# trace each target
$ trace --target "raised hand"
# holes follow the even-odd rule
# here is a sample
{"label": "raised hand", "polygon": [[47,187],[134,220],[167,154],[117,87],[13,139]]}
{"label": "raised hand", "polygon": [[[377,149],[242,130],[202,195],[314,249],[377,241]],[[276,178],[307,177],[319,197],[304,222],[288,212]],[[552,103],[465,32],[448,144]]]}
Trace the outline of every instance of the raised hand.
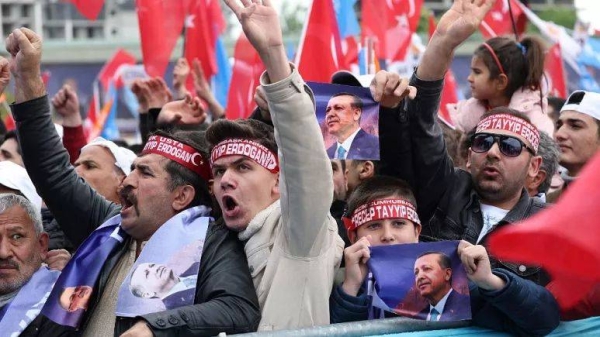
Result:
{"label": "raised hand", "polygon": [[149,109],[156,108],[162,108],[164,105],[173,100],[172,94],[163,79],[159,77],[156,77],[151,79],[147,80],[149,90],[146,95],[148,102]]}
{"label": "raised hand", "polygon": [[150,91],[147,81],[141,79],[137,79],[132,83],[131,90],[138,100],[139,108],[139,113],[144,114],[148,113],[149,108],[149,104],[147,96]]}
{"label": "raised hand", "polygon": [[7,86],[8,86],[10,78],[9,62],[6,58],[0,57],[0,96],[4,91]]}
{"label": "raised hand", "polygon": [[209,101],[214,99],[210,86],[206,79],[199,60],[197,58],[193,60],[192,76],[194,84],[194,88],[198,96],[205,101]]}
{"label": "raised hand", "polygon": [[79,109],[79,103],[77,93],[68,85],[64,85],[59,91],[52,99],[51,102],[57,113],[61,115],[63,119],[62,125],[68,127],[76,127],[82,125],[82,121]]}
{"label": "raised hand", "polygon": [[496,0],[455,0],[451,7],[441,18],[437,26],[436,33],[452,39],[456,46],[464,41],[477,30],[480,24],[486,15],[490,11]]}
{"label": "raised hand", "polygon": [[345,268],[345,278],[342,287],[345,293],[351,296],[356,296],[366,277],[368,272],[368,268],[366,264],[370,257],[370,252],[369,248],[371,245],[369,240],[370,236],[362,237],[362,238],[344,250]]}
{"label": "raised hand", "polygon": [[48,251],[47,257],[44,261],[48,266],[49,269],[55,270],[62,271],[71,258],[71,254],[65,249],[57,249]]}
{"label": "raised hand", "polygon": [[271,83],[277,82],[289,76],[291,72],[284,46],[282,34],[277,14],[271,3],[271,0],[241,0],[243,6],[240,6],[237,0],[225,0],[227,6],[231,8],[242,25],[243,30],[246,36],[258,53],[261,58],[269,76]]}
{"label": "raised hand", "polygon": [[396,108],[405,97],[412,99],[416,96],[417,92],[415,87],[409,86],[409,81],[406,79],[401,79],[398,74],[385,71],[382,70],[377,73],[373,79],[370,86],[371,93],[375,101],[380,103],[381,106],[389,108]]}
{"label": "raised hand", "polygon": [[479,287],[488,290],[500,290],[506,285],[505,281],[492,273],[489,257],[485,247],[478,245],[474,245],[464,240],[459,243],[458,250],[458,254],[467,273],[467,277]]}
{"label": "raised hand", "polygon": [[206,113],[198,97],[194,98],[189,94],[186,94],[185,99],[171,102],[163,106],[157,118],[157,124],[187,124],[185,125],[200,124],[206,120]]}
{"label": "raised hand", "polygon": [[177,94],[178,98],[183,98],[187,92],[186,86],[186,82],[191,70],[189,64],[185,58],[179,58],[176,63],[173,72],[173,87]]}
{"label": "raised hand", "polygon": [[20,28],[13,31],[6,39],[5,43],[6,49],[11,56],[9,64],[10,69],[15,79],[15,101],[17,104],[40,97],[45,95],[45,88],[40,75],[42,70],[40,70],[42,47],[42,40],[36,33],[29,29],[25,28]]}

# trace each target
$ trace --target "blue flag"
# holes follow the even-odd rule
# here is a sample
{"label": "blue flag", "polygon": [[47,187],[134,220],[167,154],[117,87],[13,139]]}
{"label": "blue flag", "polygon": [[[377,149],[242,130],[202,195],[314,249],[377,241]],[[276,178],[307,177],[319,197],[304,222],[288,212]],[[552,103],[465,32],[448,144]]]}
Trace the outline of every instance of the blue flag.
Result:
{"label": "blue flag", "polygon": [[340,34],[341,40],[349,36],[355,36],[360,34],[360,27],[353,7],[357,0],[334,0],[334,6]]}
{"label": "blue flag", "polygon": [[580,77],[579,82],[579,89],[592,92],[600,92],[600,86],[596,80],[588,71],[586,66],[580,62],[579,64],[578,62],[579,68]]}
{"label": "blue flag", "polygon": [[120,138],[120,135],[116,121],[117,110],[118,100],[118,96],[117,91],[113,82],[111,82],[108,89],[106,102],[112,101],[111,108],[105,123],[102,131],[101,136],[102,137],[109,140],[114,140]]}
{"label": "blue flag", "polygon": [[589,37],[587,41],[578,57],[578,62],[585,65],[594,67],[595,68],[600,69],[600,38],[595,38]]}
{"label": "blue flag", "polygon": [[218,102],[223,106],[227,106],[227,100],[230,83],[231,81],[232,71],[228,56],[223,42],[221,38],[219,37],[216,42],[216,46],[215,50],[218,70],[213,79],[213,91]]}

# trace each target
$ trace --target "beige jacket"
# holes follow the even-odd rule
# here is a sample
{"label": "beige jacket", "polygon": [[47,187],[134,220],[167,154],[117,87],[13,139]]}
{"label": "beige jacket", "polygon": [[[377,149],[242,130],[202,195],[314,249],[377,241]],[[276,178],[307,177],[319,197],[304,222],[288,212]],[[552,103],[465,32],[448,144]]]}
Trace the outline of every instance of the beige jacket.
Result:
{"label": "beige jacket", "polygon": [[280,199],[256,215],[247,228],[238,235],[245,243],[245,249],[262,313],[259,330],[279,330],[329,324],[329,296],[333,285],[334,275],[340,264],[344,245],[338,234],[336,222],[329,213],[333,195],[332,171],[315,113],[315,106],[312,92],[302,79],[293,65],[293,72],[289,77],[272,85],[266,74],[261,75],[261,82],[266,94],[275,130],[275,137],[279,148],[280,180]]}

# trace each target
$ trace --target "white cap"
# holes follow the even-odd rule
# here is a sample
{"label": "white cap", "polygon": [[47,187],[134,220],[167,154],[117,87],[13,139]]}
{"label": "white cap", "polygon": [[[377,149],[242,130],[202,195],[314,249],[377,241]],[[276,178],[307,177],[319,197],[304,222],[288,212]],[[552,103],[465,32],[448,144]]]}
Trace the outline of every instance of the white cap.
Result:
{"label": "white cap", "polygon": [[42,205],[42,199],[37,193],[35,188],[25,169],[19,165],[9,161],[0,161],[0,184],[8,188],[19,191],[22,194],[30,201],[37,210],[40,210]]}
{"label": "white cap", "polygon": [[336,72],[332,75],[331,82],[333,84],[347,85],[360,87],[364,87],[368,88],[370,85],[375,75],[361,75],[357,76],[350,72],[345,70],[341,70]]}
{"label": "white cap", "polygon": [[131,166],[134,160],[137,156],[134,152],[126,148],[117,146],[114,142],[105,139],[101,137],[97,137],[89,143],[82,148],[82,150],[88,147],[93,146],[101,146],[107,148],[112,154],[115,159],[115,165],[118,167],[128,176],[131,171]]}
{"label": "white cap", "polygon": [[591,92],[580,90],[573,92],[566,101],[565,105],[561,108],[560,112],[567,111],[567,110],[574,111],[588,115],[597,120],[600,120],[600,93]]}

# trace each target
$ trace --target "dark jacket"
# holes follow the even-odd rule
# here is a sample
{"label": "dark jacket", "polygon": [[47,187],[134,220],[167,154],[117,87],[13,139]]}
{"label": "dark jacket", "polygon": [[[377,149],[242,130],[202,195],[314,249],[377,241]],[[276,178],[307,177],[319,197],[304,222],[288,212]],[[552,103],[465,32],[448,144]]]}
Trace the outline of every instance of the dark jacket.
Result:
{"label": "dark jacket", "polygon": [[[558,305],[551,293],[544,288],[530,281],[525,280],[506,270],[494,268],[493,273],[506,281],[506,286],[498,291],[488,291],[478,288],[474,283],[470,282],[470,299],[472,318],[472,323],[478,326],[522,336],[540,336],[548,334],[556,328],[560,322]],[[369,297],[363,293],[356,297],[351,296],[343,292],[342,288],[338,286],[333,291],[330,298],[330,311],[331,323],[353,322],[368,319]]]}
{"label": "dark jacket", "polygon": [[[351,144],[350,148],[346,157],[347,159],[362,160],[379,160],[379,138],[368,133],[361,128],[356,135]],[[330,159],[335,159],[336,155],[337,143],[335,143],[327,149],[327,154]]]}
{"label": "dark jacket", "polygon": [[[432,81],[423,81],[412,75],[411,84],[417,88],[417,97],[408,103],[408,109],[410,124],[412,155],[415,183],[415,191],[419,216],[422,223],[421,241],[444,240],[464,240],[475,244],[483,227],[483,219],[480,209],[479,197],[475,191],[472,177],[468,172],[455,168],[446,148],[442,130],[436,120],[444,80]],[[520,200],[496,227],[501,227],[527,218],[544,209],[547,205],[536,198],[530,198],[527,191],[523,189]],[[542,285],[548,284],[548,275],[537,267],[499,261],[491,257],[492,267],[506,268],[520,276]],[[480,242],[485,246],[488,234]]]}
{"label": "dark jacket", "polygon": [[[116,318],[115,335],[119,335],[128,329],[137,321],[141,319],[146,321],[156,336],[178,335],[187,336],[215,335],[221,332],[232,334],[256,330],[260,319],[260,312],[242,243],[237,240],[236,234],[227,230],[224,226],[211,223],[205,240],[194,305],[179,308],[132,318]],[[120,206],[108,201],[97,193],[77,175],[69,162],[69,157],[52,125],[47,96],[12,106],[13,113],[17,122],[25,166],[38,192],[63,228],[64,232],[74,245],[78,246],[103,222],[120,212]],[[96,286],[97,290],[91,300],[88,313],[93,311],[106,284],[111,271],[128,247],[129,239],[122,247],[109,257],[104,266]],[[88,314],[80,331],[84,330],[90,315]]]}
{"label": "dark jacket", "polygon": [[[467,319],[471,315],[468,309],[469,301],[470,301],[469,296],[464,295],[457,292],[458,291],[453,290],[450,294],[447,299],[440,317],[439,316],[439,321],[455,321]],[[428,305],[416,315],[418,319],[426,320],[430,312],[430,306]]]}

